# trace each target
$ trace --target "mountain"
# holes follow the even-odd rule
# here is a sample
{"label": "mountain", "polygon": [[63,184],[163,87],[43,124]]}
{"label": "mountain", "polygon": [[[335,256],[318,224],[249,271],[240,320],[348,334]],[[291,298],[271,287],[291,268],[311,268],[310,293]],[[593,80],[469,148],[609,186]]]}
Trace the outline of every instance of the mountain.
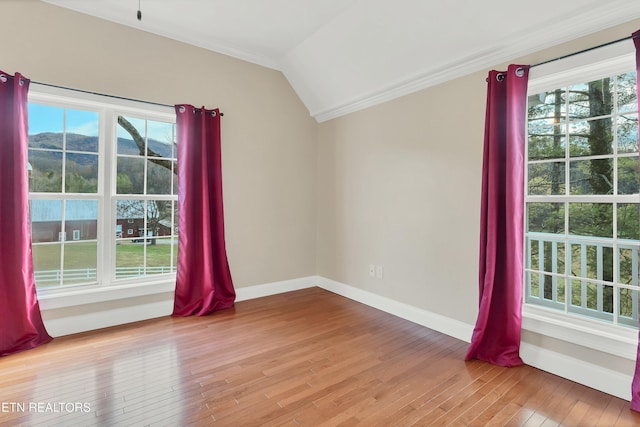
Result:
{"label": "mountain", "polygon": [[[98,151],[99,141],[98,137],[70,133],[66,133],[67,150],[74,151],[95,153]],[[43,149],[58,150],[62,149],[63,133],[44,132],[39,134],[29,135],[29,147]],[[129,155],[140,155],[139,149],[132,139],[122,138],[118,138],[117,143],[117,147],[118,154]],[[171,145],[149,138],[147,147],[162,157],[171,157]]]}

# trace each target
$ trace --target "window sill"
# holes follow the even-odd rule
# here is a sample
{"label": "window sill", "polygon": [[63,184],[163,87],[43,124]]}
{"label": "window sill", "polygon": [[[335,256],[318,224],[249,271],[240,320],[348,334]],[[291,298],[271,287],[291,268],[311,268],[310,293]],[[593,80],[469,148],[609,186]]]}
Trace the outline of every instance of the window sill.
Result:
{"label": "window sill", "polygon": [[159,280],[147,281],[143,283],[132,283],[114,286],[95,287],[87,288],[78,288],[66,290],[58,290],[50,292],[43,292],[38,294],[38,298],[40,307],[43,311],[75,306],[132,298],[172,292],[175,290],[175,275],[168,277],[164,277]]}
{"label": "window sill", "polygon": [[638,330],[621,326],[616,326],[573,315],[564,314],[547,308],[524,304],[523,309],[523,318],[522,329],[599,351],[632,360],[636,360],[636,355],[638,339]]}

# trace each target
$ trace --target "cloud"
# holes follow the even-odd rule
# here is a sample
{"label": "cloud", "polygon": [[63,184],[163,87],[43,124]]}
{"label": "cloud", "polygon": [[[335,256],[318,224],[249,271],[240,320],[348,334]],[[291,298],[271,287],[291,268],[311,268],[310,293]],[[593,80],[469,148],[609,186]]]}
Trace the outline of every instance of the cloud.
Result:
{"label": "cloud", "polygon": [[99,130],[99,123],[96,119],[96,121],[85,122],[80,124],[72,125],[68,124],[67,133],[73,133],[83,135],[98,136]]}

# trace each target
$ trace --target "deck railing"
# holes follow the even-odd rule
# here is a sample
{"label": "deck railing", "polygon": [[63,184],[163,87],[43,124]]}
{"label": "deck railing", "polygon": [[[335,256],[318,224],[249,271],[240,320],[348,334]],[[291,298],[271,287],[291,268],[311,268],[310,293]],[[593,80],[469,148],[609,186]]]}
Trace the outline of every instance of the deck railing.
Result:
{"label": "deck railing", "polygon": [[[43,270],[35,271],[35,279],[38,287],[50,287],[60,285],[63,279],[65,284],[75,284],[96,281],[97,277],[97,272],[96,268],[83,268],[81,269],[49,270]],[[138,277],[148,275],[164,274],[176,272],[176,267],[166,266],[138,266],[134,267],[116,267],[116,278],[119,279],[130,277]]]}
{"label": "deck railing", "polygon": [[527,233],[525,253],[525,298],[527,303],[536,304],[607,321],[637,327],[638,323],[639,259],[640,242],[633,240],[531,232]]}

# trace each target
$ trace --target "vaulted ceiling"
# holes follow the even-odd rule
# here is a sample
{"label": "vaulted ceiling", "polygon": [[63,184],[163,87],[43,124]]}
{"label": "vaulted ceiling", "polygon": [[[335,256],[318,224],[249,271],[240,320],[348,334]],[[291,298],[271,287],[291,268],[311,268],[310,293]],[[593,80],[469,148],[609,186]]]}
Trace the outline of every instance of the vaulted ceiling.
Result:
{"label": "vaulted ceiling", "polygon": [[[529,53],[640,17],[640,0],[547,0],[525,1],[501,0],[224,0],[42,0],[49,3],[174,39],[282,71],[313,117],[321,122],[504,62]],[[141,22],[136,17],[139,1],[142,13]]]}

